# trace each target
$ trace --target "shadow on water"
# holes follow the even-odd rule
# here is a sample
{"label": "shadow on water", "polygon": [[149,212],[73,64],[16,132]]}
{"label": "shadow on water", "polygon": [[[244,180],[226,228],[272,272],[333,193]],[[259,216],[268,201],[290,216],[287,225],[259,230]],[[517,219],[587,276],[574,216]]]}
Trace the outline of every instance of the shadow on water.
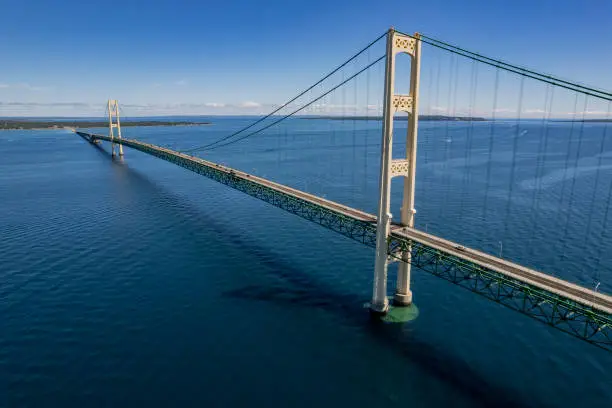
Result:
{"label": "shadow on water", "polygon": [[[378,319],[372,318],[363,306],[365,299],[352,295],[340,293],[313,277],[305,274],[290,263],[283,261],[263,247],[258,246],[226,225],[203,213],[186,200],[154,182],[144,174],[130,167],[121,159],[113,158],[113,162],[123,169],[125,176],[132,179],[142,187],[150,190],[171,204],[163,208],[172,212],[177,219],[188,217],[190,221],[182,225],[200,226],[213,231],[234,245],[241,247],[241,252],[269,270],[277,277],[288,283],[287,287],[249,285],[223,292],[222,295],[236,301],[247,302],[251,301],[272,303],[280,305],[284,308],[316,308],[342,319],[343,323],[368,334],[370,338],[391,349],[399,356],[417,365],[423,371],[451,385],[476,400],[487,406],[506,407],[527,407],[532,405],[512,394],[512,391],[495,384],[475,371],[465,362],[441,348],[411,337],[404,329],[405,325],[384,323]],[[93,146],[108,159],[112,155],[100,145]]]}
{"label": "shadow on water", "polygon": [[[532,406],[514,395],[511,391],[491,382],[473,369],[465,362],[448,353],[443,349],[409,336],[404,325],[385,323],[375,317],[371,317],[364,307],[362,298],[326,290],[312,283],[309,288],[271,288],[251,285],[222,293],[236,301],[258,301],[275,303],[285,308],[295,307],[318,308],[342,319],[343,324],[349,325],[366,333],[374,340],[393,350],[399,356],[419,366],[419,369],[449,384],[487,406],[504,407],[525,407]],[[284,265],[278,269],[273,270],[291,282],[296,281],[295,276],[280,272],[290,270],[290,265]],[[299,277],[300,286],[307,282],[307,277]]]}

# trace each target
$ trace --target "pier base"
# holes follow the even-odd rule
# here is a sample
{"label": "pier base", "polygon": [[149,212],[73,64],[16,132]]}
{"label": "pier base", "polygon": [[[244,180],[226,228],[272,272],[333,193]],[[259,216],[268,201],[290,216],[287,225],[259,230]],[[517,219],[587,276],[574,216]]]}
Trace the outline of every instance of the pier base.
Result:
{"label": "pier base", "polygon": [[371,315],[376,316],[385,316],[389,310],[389,303],[387,299],[385,297],[385,302],[381,304],[378,304],[368,303],[367,306],[369,309]]}
{"label": "pier base", "polygon": [[411,304],[410,306],[391,306],[388,311],[381,319],[383,321],[387,323],[404,323],[416,320],[419,315],[419,310],[415,304]]}
{"label": "pier base", "polygon": [[397,306],[410,306],[412,303],[413,298],[412,293],[412,291],[408,290],[408,293],[401,293],[395,292],[393,300],[393,304]]}

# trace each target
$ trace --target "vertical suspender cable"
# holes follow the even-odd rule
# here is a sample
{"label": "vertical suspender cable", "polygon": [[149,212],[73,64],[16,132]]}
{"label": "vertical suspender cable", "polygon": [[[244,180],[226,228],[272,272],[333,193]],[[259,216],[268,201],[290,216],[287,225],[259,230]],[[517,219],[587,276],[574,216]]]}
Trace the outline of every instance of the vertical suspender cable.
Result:
{"label": "vertical suspender cable", "polygon": [[534,184],[532,194],[532,202],[530,212],[531,224],[530,222],[531,232],[529,242],[530,254],[533,255],[534,247],[533,242],[536,237],[537,225],[537,214],[539,211],[539,193],[541,189],[542,176],[541,171],[541,165],[543,153],[542,152],[544,144],[544,140],[546,125],[548,101],[551,89],[551,85],[547,83],[545,93],[544,106],[540,128],[537,154],[535,158],[535,169]]}
{"label": "vertical suspender cable", "polygon": [[[521,124],[522,108],[524,89],[524,77],[521,77],[520,83],[516,123],[515,125],[516,129],[512,146],[512,162],[511,166],[507,200],[506,205],[504,225],[504,234],[502,239],[506,240],[508,233],[508,228],[511,223],[510,220],[510,205],[512,201],[515,182],[516,167],[518,144],[521,134]],[[516,225],[514,222],[512,225]]]}
{"label": "vertical suspender cable", "polygon": [[496,68],[495,75],[494,93],[493,104],[493,108],[491,118],[491,123],[489,140],[488,155],[488,160],[486,174],[485,197],[482,217],[482,221],[486,222],[488,206],[488,200],[490,185],[491,170],[493,157],[493,152],[496,124],[497,105],[498,101],[499,79],[499,68]]}
{"label": "vertical suspender cable", "polygon": [[567,239],[569,228],[570,219],[573,211],[573,207],[575,194],[575,188],[577,177],[578,163],[580,159],[580,154],[582,146],[585,118],[587,108],[588,104],[588,98],[589,97],[585,96],[584,104],[583,108],[577,147],[573,166],[574,172],[572,179],[570,195],[569,199],[569,203],[564,230],[564,237],[565,237],[563,249],[562,254],[563,259],[567,259],[567,255],[566,251],[569,239]]}
{"label": "vertical suspender cable", "polygon": [[[593,279],[594,286],[599,285],[600,272],[602,249],[605,244],[605,238],[604,236],[607,232],[607,216],[611,202],[612,183],[611,181],[607,199],[604,203],[605,209],[603,221],[601,224],[602,234],[597,244],[591,235],[592,221],[592,216],[589,218],[585,234],[584,242],[588,245],[596,245],[598,254],[596,258],[596,264],[594,268]],[[597,169],[595,182],[589,210],[589,214],[593,214],[595,206],[597,193],[599,189],[602,159],[603,159],[608,133],[608,125],[612,106],[612,102],[609,102],[607,109],[606,120],[602,134],[597,164]]]}

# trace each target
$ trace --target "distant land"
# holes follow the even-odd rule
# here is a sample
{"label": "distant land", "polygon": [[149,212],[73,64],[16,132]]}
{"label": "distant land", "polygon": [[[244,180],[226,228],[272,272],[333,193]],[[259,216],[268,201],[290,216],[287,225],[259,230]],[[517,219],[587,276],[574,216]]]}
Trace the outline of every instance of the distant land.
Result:
{"label": "distant land", "polygon": [[[487,119],[480,117],[458,116],[430,115],[419,115],[419,120],[422,121],[487,121]],[[373,120],[382,120],[382,116],[313,116],[309,117],[303,117],[300,119],[313,120],[318,120],[322,119],[333,120],[354,120],[358,121]],[[401,116],[397,116],[393,119],[401,121],[407,121],[408,117],[406,114]]]}
{"label": "distant land", "polygon": [[584,122],[603,123],[612,123],[612,119],[577,119],[573,120],[561,119],[559,120],[554,120],[557,122]]}
{"label": "distant land", "polygon": [[[68,128],[74,129],[79,128],[85,128],[108,127],[108,122],[104,121],[86,121],[64,120],[26,120],[0,119],[0,130],[19,130],[17,129],[30,130],[57,129]],[[165,121],[147,120],[141,121],[131,120],[120,123],[122,127],[144,126],[148,127],[157,126],[191,126],[210,125],[210,122],[173,121]]]}

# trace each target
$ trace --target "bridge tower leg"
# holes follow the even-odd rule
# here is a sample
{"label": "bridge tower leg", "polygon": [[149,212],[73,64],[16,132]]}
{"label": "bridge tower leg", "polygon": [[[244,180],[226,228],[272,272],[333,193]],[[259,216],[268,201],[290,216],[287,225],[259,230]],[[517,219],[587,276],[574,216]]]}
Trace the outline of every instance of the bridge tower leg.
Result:
{"label": "bridge tower leg", "polygon": [[[114,141],[115,138],[114,129],[117,129],[117,138],[122,139],[120,123],[119,105],[117,100],[110,100],[109,98],[107,109],[108,107],[109,129],[109,137]],[[123,156],[123,151],[122,144],[118,144],[119,156]],[[115,157],[115,143],[113,142],[111,144],[112,156]],[[117,121],[112,121],[114,117]]]}
{"label": "bridge tower leg", "polygon": [[[413,38],[389,29],[387,36],[386,63],[383,114],[383,127],[381,157],[381,169],[379,183],[379,203],[378,208],[375,271],[374,277],[373,296],[370,306],[372,312],[382,314],[387,312],[389,305],[387,294],[388,242],[391,221],[390,204],[391,178],[398,176],[404,176],[404,190],[400,221],[403,226],[414,227],[414,201],[418,119],[418,102],[421,44],[418,33]],[[402,261],[399,267],[397,285],[393,303],[409,306],[412,302],[412,293],[410,289],[410,263],[411,252],[409,247],[402,255]],[[409,115],[408,130],[406,140],[406,159],[393,159],[392,153],[394,116],[396,112],[405,112]],[[410,91],[408,95],[395,94],[395,66],[396,54],[405,53],[411,56]]]}

